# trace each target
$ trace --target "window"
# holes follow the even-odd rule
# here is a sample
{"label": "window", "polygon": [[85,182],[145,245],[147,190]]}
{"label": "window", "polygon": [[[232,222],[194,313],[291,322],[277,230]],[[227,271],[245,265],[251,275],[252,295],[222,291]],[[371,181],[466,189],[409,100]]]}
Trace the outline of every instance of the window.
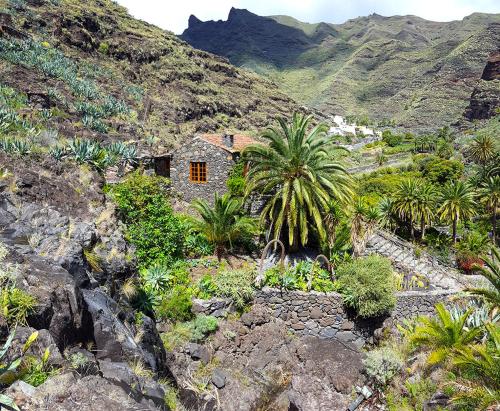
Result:
{"label": "window", "polygon": [[191,182],[198,183],[206,183],[207,181],[207,171],[206,162],[191,162],[190,165],[190,175],[189,177]]}

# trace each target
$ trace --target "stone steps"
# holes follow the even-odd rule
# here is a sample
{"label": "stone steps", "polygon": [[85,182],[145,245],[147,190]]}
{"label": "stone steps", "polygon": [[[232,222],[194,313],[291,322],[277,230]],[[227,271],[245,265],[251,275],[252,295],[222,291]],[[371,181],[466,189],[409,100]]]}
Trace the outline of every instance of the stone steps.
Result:
{"label": "stone steps", "polygon": [[398,270],[414,275],[418,274],[425,276],[433,287],[449,290],[452,289],[462,289],[465,283],[465,281],[458,271],[454,268],[441,265],[430,256],[424,253],[417,259],[414,248],[412,244],[405,241],[392,234],[379,230],[368,239],[366,253],[375,253],[386,257],[392,261]]}

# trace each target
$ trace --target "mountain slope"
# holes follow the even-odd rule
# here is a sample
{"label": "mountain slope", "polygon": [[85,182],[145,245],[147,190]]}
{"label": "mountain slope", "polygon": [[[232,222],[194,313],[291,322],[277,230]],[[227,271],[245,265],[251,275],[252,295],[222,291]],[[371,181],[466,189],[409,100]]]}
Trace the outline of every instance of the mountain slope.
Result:
{"label": "mountain slope", "polygon": [[383,17],[376,14],[347,21],[343,24],[307,24],[286,16],[261,17],[244,10],[232,9],[227,21],[203,22],[191,16],[188,27],[181,37],[195,47],[228,57],[233,63],[266,75],[277,83],[290,95],[299,101],[328,113],[351,114],[379,119],[390,118],[402,125],[419,128],[434,128],[454,121],[462,115],[475,84],[480,78],[488,57],[500,45],[500,15],[474,14],[459,21],[444,23],[431,22],[414,16]]}
{"label": "mountain slope", "polygon": [[92,0],[84,2],[73,0],[0,0],[0,85],[4,94],[18,93],[15,99],[10,98],[10,106],[19,118],[29,119],[34,124],[44,123],[44,128],[58,131],[60,137],[80,136],[139,141],[169,146],[194,132],[229,129],[254,132],[268,125],[276,114],[286,114],[299,109],[298,105],[269,81],[233,66],[225,59],[193,48],[171,33],[131,17],[124,8],[109,0]]}

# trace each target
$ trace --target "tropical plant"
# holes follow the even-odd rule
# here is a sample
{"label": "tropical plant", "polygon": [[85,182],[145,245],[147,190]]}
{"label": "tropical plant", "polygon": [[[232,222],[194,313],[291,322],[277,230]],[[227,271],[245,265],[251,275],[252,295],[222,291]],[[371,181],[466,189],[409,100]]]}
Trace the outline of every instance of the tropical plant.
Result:
{"label": "tropical plant", "polygon": [[444,220],[447,219],[452,221],[452,239],[456,244],[457,232],[457,225],[460,219],[467,219],[475,215],[476,211],[475,210],[476,203],[474,197],[474,192],[469,185],[461,181],[449,181],[444,187],[441,194],[441,205],[438,211],[439,217]]}
{"label": "tropical plant", "polygon": [[321,124],[308,131],[313,116],[305,116],[295,113],[289,125],[284,118],[278,118],[280,128],[269,128],[262,137],[268,141],[268,145],[257,144],[247,147],[243,154],[245,161],[249,163],[247,178],[248,185],[246,191],[247,195],[254,191],[264,194],[271,194],[261,214],[261,221],[269,221],[269,231],[276,240],[286,235],[286,239],[291,249],[297,249],[299,244],[306,245],[309,239],[310,227],[314,228],[321,240],[325,241],[326,235],[322,215],[331,199],[346,203],[352,194],[350,177],[342,166],[332,159],[332,153],[335,149],[334,141],[326,136],[328,128],[325,124]]}
{"label": "tropical plant", "polygon": [[469,378],[463,378],[453,384],[457,390],[451,399],[455,405],[469,409],[473,407],[476,410],[486,410],[495,409],[500,403],[500,328],[497,324],[487,323],[485,325],[493,341],[491,345],[485,344],[478,344],[464,347],[456,350],[453,354],[453,364],[460,370],[463,375],[469,376]]}
{"label": "tropical plant", "polygon": [[494,244],[496,244],[497,216],[498,210],[500,207],[500,176],[496,175],[498,176],[489,177],[483,184],[479,191],[479,195],[481,200],[485,205],[487,209],[491,212],[492,230],[492,239]]}
{"label": "tropical plant", "polygon": [[486,253],[490,247],[490,242],[487,234],[483,234],[477,231],[469,231],[464,237],[456,246],[457,250],[456,256],[459,266],[466,271],[470,271],[477,265],[482,265],[482,260],[480,256]]}
{"label": "tropical plant", "polygon": [[421,189],[421,181],[416,179],[411,178],[402,182],[395,194],[395,210],[403,220],[406,220],[410,229],[411,237],[414,238],[414,223],[419,216],[418,202]]}
{"label": "tropical plant", "polygon": [[468,156],[476,163],[481,165],[484,169],[486,165],[489,161],[493,159],[497,150],[496,148],[495,141],[490,135],[482,134],[474,139],[467,150]]}
{"label": "tropical plant", "polygon": [[438,364],[444,362],[454,350],[461,349],[476,340],[481,333],[481,328],[467,328],[466,324],[468,317],[472,314],[472,309],[469,309],[458,318],[453,318],[451,314],[441,302],[435,305],[437,317],[429,317],[423,316],[419,317],[414,333],[410,336],[410,343],[417,347],[422,347],[429,350],[428,363],[432,365]]}
{"label": "tropical plant", "polygon": [[379,217],[380,215],[379,222],[380,226],[385,228],[392,229],[394,228],[395,212],[395,203],[393,199],[389,197],[385,197],[380,200],[378,205]]}
{"label": "tropical plant", "polygon": [[417,195],[417,199],[415,207],[416,215],[420,220],[421,235],[421,239],[424,240],[425,238],[425,233],[426,225],[430,224],[434,218],[435,212],[436,192],[434,187],[430,184],[422,184],[419,188]]}
{"label": "tropical plant", "polygon": [[487,279],[491,286],[487,288],[468,288],[466,291],[473,295],[481,298],[491,305],[493,313],[500,309],[500,253],[496,248],[492,248],[492,258],[483,257],[484,266],[478,266],[477,268],[482,276]]}
{"label": "tropical plant", "polygon": [[330,200],[323,214],[323,220],[325,228],[328,246],[331,251],[336,241],[336,234],[337,228],[340,223],[345,216],[345,212],[343,211],[342,206],[338,201],[334,200]]}
{"label": "tropical plant", "polygon": [[234,242],[243,236],[247,232],[251,232],[255,230],[255,225],[254,220],[246,216],[242,216],[242,200],[232,197],[227,193],[221,196],[216,192],[214,196],[214,204],[212,207],[209,202],[203,199],[198,199],[193,202],[192,206],[197,210],[200,215],[200,219],[196,220],[194,227],[207,238],[207,240],[215,246],[215,253],[220,262],[223,255],[228,249],[232,249]]}

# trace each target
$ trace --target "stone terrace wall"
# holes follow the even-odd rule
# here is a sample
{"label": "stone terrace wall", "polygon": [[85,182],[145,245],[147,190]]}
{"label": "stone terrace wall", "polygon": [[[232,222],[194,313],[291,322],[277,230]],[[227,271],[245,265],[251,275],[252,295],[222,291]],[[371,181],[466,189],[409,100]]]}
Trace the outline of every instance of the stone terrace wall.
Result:
{"label": "stone terrace wall", "polygon": [[[367,342],[372,344],[375,331],[389,318],[399,321],[412,318],[420,315],[431,315],[435,313],[434,305],[439,302],[449,303],[451,299],[456,293],[449,291],[408,291],[396,293],[397,303],[390,316],[372,319],[361,319],[345,308],[340,294],[333,292],[329,293],[292,291],[288,291],[265,287],[255,294],[254,303],[263,305],[271,309],[276,317],[285,321],[291,331],[305,335],[313,335],[325,338],[336,338],[345,342],[351,342],[360,348]],[[210,300],[193,300],[193,312],[222,317],[234,310],[230,300],[214,298]]]}
{"label": "stone terrace wall", "polygon": [[[285,321],[294,332],[319,336],[325,338],[331,338],[335,337],[346,342],[352,342],[360,348],[366,342],[372,342],[374,330],[380,327],[386,318],[370,319],[358,319],[344,307],[341,294],[335,293],[329,293],[290,291],[281,291],[276,289],[264,288],[255,295],[255,302],[267,306],[273,310],[275,316]],[[391,315],[392,319],[399,320],[406,319],[421,315],[431,315],[435,313],[434,306],[439,301],[447,302],[454,293],[439,291],[409,291],[397,293],[397,304]]]}

